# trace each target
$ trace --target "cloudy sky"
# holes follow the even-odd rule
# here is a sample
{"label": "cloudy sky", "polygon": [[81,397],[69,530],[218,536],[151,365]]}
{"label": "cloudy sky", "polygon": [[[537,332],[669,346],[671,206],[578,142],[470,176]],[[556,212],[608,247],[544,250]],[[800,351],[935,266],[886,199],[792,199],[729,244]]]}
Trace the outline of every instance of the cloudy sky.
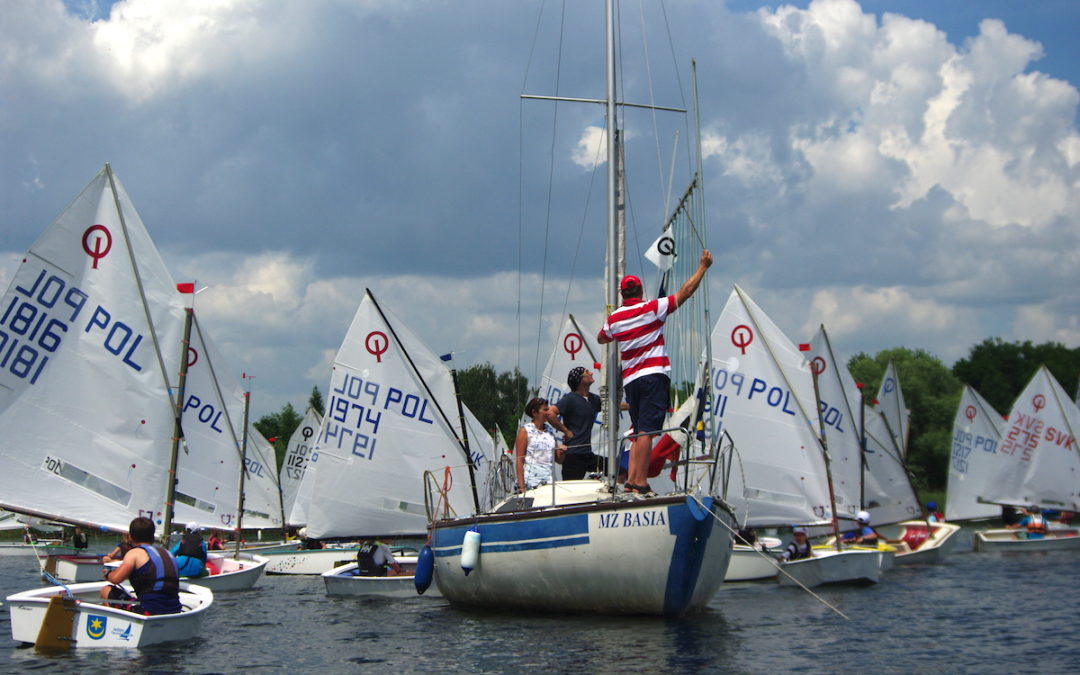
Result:
{"label": "cloudy sky", "polygon": [[[491,0],[334,0],[280,1],[32,0],[4,3],[0,34],[0,198],[5,206],[0,239],[0,283],[6,286],[22,253],[107,161],[121,178],[176,280],[198,280],[200,317],[236,370],[255,374],[256,415],[303,402],[314,384],[325,391],[330,361],[367,286],[438,353],[453,351],[459,367],[485,361],[535,375],[567,310],[589,326],[600,321],[604,166],[595,164],[602,110],[593,105],[522,101],[520,94],[603,97],[601,3]],[[710,0],[624,1],[622,8],[623,99],[685,108],[692,102],[689,60],[697,60],[710,242],[717,261],[708,278],[716,306],[738,282],[795,341],[808,341],[821,322],[845,355],[900,346],[929,349],[949,365],[986,337],[1080,344],[1080,134],[1077,127],[1080,4],[1066,0],[1018,3],[1007,0],[823,0],[791,4]],[[637,254],[655,237],[665,201],[687,182],[690,123],[684,114],[627,112],[631,270],[651,275]]]}

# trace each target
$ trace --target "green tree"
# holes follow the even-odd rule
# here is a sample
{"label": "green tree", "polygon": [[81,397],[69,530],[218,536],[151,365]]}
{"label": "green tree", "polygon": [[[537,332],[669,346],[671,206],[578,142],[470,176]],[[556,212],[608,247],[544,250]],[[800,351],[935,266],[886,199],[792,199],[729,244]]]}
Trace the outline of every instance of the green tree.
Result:
{"label": "green tree", "polygon": [[302,421],[304,417],[297,413],[291,403],[286,403],[279,412],[266,415],[257,420],[254,425],[264,437],[271,441],[275,449],[277,466],[279,471],[283,462],[284,455],[288,445],[288,441],[292,434]]}
{"label": "green tree", "polygon": [[504,434],[514,434],[521,416],[528,391],[528,384],[526,378],[517,368],[509,372],[496,373],[494,366],[488,362],[471,366],[457,372],[459,392],[463,401],[476,416],[486,429],[494,430],[497,423]]}
{"label": "green tree", "polygon": [[1045,365],[1069,394],[1075,393],[1080,372],[1080,348],[1070,350],[1060,343],[1052,342],[1035,345],[1031,341],[1007,343],[998,338],[989,338],[972,347],[968,356],[956,362],[952,370],[959,380],[972,386],[999,412],[1007,415],[1017,397],[1041,365]]}
{"label": "green tree", "polygon": [[856,354],[849,362],[848,367],[856,381],[862,382],[868,400],[876,394],[889,362],[894,364],[906,404],[910,412],[909,446],[907,450],[907,465],[919,489],[940,490],[946,486],[952,423],[962,390],[962,384],[938,358],[921,349],[895,348],[881,351],[872,357],[864,353]]}
{"label": "green tree", "polygon": [[324,415],[324,400],[322,395],[317,386],[314,386],[308,400],[308,407],[315,410],[320,416]]}

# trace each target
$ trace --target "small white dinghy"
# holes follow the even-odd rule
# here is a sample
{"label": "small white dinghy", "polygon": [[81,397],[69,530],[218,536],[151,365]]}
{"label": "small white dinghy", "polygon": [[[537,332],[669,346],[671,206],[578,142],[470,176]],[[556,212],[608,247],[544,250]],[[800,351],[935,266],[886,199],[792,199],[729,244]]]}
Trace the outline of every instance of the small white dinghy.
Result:
{"label": "small white dinghy", "polygon": [[[395,557],[397,562],[407,573],[395,576],[366,576],[359,573],[358,564],[354,562],[336,567],[322,574],[328,596],[368,596],[391,597],[415,597],[417,593],[414,577],[418,556]],[[437,587],[432,586],[426,591],[425,596],[441,596]]]}
{"label": "small white dinghy", "polygon": [[1027,534],[1024,530],[1002,528],[977,531],[975,535],[975,547],[977,551],[1042,551],[1080,549],[1080,528],[1050,527],[1044,538],[1039,539],[1033,538],[1027,538]]}
{"label": "small white dinghy", "polygon": [[877,528],[879,534],[884,536],[888,544],[896,549],[895,564],[923,564],[940,562],[953,547],[955,534],[961,530],[960,526],[953,523],[943,522],[928,522],[921,520],[912,520]]}
{"label": "small white dinghy", "polygon": [[328,569],[342,566],[355,561],[358,547],[348,548],[298,549],[283,551],[267,551],[260,554],[268,559],[267,574],[320,575]]}
{"label": "small white dinghy", "polygon": [[103,556],[99,555],[50,555],[46,558],[44,569],[51,574],[58,580],[71,583],[82,583],[102,580],[104,567]]}
{"label": "small white dinghy", "polygon": [[102,581],[66,586],[71,595],[69,599],[63,586],[50,586],[17,593],[6,598],[9,607],[12,636],[14,640],[44,648],[64,649],[72,647],[83,648],[138,648],[165,642],[189,640],[199,634],[204,613],[213,603],[213,591],[193,584],[181,582],[179,596],[183,610],[177,614],[147,616],[101,604],[100,589],[108,584]]}
{"label": "small white dinghy", "polygon": [[866,548],[855,548],[838,551],[833,548],[814,548],[811,557],[782,563],[779,578],[780,585],[785,586],[801,585],[807,588],[829,584],[870,584],[879,582],[882,564],[882,551]]}
{"label": "small white dinghy", "polygon": [[779,564],[776,559],[783,551],[781,539],[773,537],[759,537],[753,546],[736,543],[733,547],[731,558],[725,576],[725,582],[748,581],[770,579],[777,576]]}
{"label": "small white dinghy", "polygon": [[238,557],[224,553],[210,552],[207,558],[206,568],[210,575],[194,578],[187,578],[188,582],[210,589],[215,592],[221,592],[251,589],[262,575],[269,562],[268,558],[247,553],[240,553]]}

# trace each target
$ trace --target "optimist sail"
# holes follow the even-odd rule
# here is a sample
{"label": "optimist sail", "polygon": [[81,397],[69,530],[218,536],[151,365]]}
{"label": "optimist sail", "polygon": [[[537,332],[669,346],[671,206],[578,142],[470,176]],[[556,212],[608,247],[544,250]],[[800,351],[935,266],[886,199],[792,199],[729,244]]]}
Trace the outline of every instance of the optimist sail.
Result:
{"label": "optimist sail", "polygon": [[880,409],[884,415],[894,442],[900,453],[901,458],[906,457],[908,444],[910,421],[910,412],[906,407],[899,379],[894,365],[891,361],[888,365],[877,395],[878,403]]}
{"label": "optimist sail", "polygon": [[451,373],[437,356],[366,291],[334,362],[329,388],[329,399],[318,441],[315,480],[308,512],[308,536],[318,538],[366,535],[413,535],[425,532],[427,524],[422,477],[425,471],[434,472],[442,485],[446,467],[450,472],[449,506],[460,516],[474,512],[481,492],[480,479],[487,475],[490,456],[484,454],[491,445],[476,443],[468,426],[470,452],[467,456]]}
{"label": "optimist sail", "polygon": [[999,464],[1004,456],[999,452],[1003,438],[1004,420],[976,390],[969,386],[965,386],[954,420],[945,514],[948,521],[995,518],[1001,513],[998,505],[979,502],[979,496],[985,493],[984,487],[994,479]]}
{"label": "optimist sail", "polygon": [[819,438],[816,433],[815,402],[811,372],[799,350],[739,286],[735,286],[712,332],[713,366],[711,376],[717,421],[731,437],[737,452],[731,467],[727,498],[743,527],[790,524],[822,524],[831,522],[832,515],[825,467]]}
{"label": "optimist sail", "polygon": [[1031,504],[1071,511],[1080,510],[1080,455],[1076,442],[1076,431],[1080,430],[1080,412],[1047,368],[1042,365],[1015,402],[1003,431],[1003,437],[998,451],[999,459],[995,477],[985,486],[981,497],[990,502],[1019,506]]}
{"label": "optimist sail", "polygon": [[[810,350],[806,354],[812,373],[816,373],[818,379],[819,407],[821,420],[831,460],[831,469],[838,517],[854,520],[861,507],[864,475],[859,429],[858,406],[861,399],[858,387],[845,366],[837,360],[824,326],[821,326],[810,344]],[[816,416],[812,421],[818,425]]]}
{"label": "optimist sail", "polygon": [[307,472],[317,436],[322,422],[322,416],[313,408],[308,408],[304,418],[291,436],[285,453],[280,477],[283,511],[286,515],[289,525],[306,525],[306,516],[302,516],[303,505],[297,515],[301,520],[294,520],[293,514],[303,482],[307,480]]}
{"label": "optimist sail", "polygon": [[919,501],[910,480],[903,458],[890,433],[890,428],[881,411],[866,405],[864,412],[866,443],[866,479],[864,485],[864,507],[871,515],[871,524],[882,525],[918,518],[922,513]]}
{"label": "optimist sail", "polygon": [[245,450],[243,428],[246,393],[240,378],[231,373],[197,316],[193,319],[181,420],[184,437],[177,463],[177,479],[175,499],[175,523],[196,522],[207,528],[236,528],[241,467],[247,470],[244,482],[245,497],[243,526],[250,528],[281,527],[281,508],[272,448],[250,422]]}
{"label": "optimist sail", "polygon": [[175,408],[170,392],[170,375],[177,373],[184,312],[183,300],[126,192],[107,164],[30,248],[0,304],[0,451],[6,460],[0,476],[0,505],[9,509],[125,531],[136,514],[159,519],[164,503]]}

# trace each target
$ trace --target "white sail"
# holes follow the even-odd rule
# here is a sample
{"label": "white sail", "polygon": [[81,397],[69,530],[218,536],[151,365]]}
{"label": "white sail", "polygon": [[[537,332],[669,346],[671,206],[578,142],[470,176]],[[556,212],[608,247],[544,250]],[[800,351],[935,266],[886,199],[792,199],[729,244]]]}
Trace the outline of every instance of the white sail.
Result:
{"label": "white sail", "polygon": [[[308,511],[308,535],[317,538],[379,534],[398,535],[423,533],[427,524],[422,476],[425,471],[435,472],[440,485],[447,485],[450,506],[459,516],[475,512],[473,482],[463,444],[451,375],[441,360],[366,291],[335,360],[329,388],[329,399],[320,434],[314,494]],[[487,474],[488,459],[480,445],[470,446],[476,483]],[[445,478],[444,469],[450,467],[450,478]]]}
{"label": "white sail", "polygon": [[806,354],[812,372],[817,374],[820,422],[816,415],[811,421],[823,429],[830,457],[837,516],[853,520],[862,508],[863,474],[863,464],[859,431],[860,420],[858,414],[861,397],[859,389],[844,364],[840,363],[836,358],[824,326],[821,326],[810,344],[810,349]]}
{"label": "white sail", "polygon": [[[304,418],[289,439],[280,474],[283,511],[287,516],[288,524],[297,524],[293,519],[292,514],[302,483],[306,478],[306,474],[322,420],[322,416],[313,408],[308,408]],[[306,524],[306,519],[299,521],[299,525]]]}
{"label": "white sail", "polygon": [[106,166],[30,248],[0,304],[0,447],[6,462],[0,477],[0,502],[6,507],[125,531],[135,514],[159,518],[163,508],[174,413],[168,378],[177,373],[184,310],[180,295],[122,185]]}
{"label": "white sail", "polygon": [[1004,419],[971,386],[965,386],[953,424],[951,457],[949,468],[945,514],[948,521],[992,518],[1000,515],[1000,507],[994,504],[980,503],[977,498],[985,493],[984,487],[995,477],[999,464],[1004,456],[999,453],[1003,435]]}
{"label": "white sail", "polygon": [[730,476],[728,500],[736,510],[737,520],[745,526],[826,523],[832,519],[827,480],[819,438],[815,432],[813,383],[807,363],[797,348],[752,300],[736,285],[712,331],[713,368],[712,373],[716,417],[734,442],[737,454]]}
{"label": "white sail", "polygon": [[884,415],[895,444],[899,448],[901,457],[906,457],[909,436],[910,418],[910,412],[906,407],[899,379],[894,365],[891,361],[888,365],[877,395],[879,408]]}
{"label": "white sail", "polygon": [[[188,356],[188,369],[181,417],[184,439],[178,459],[174,522],[183,523],[194,521],[207,528],[236,528],[243,436],[244,409],[246,393],[240,379],[231,372],[196,315],[193,321]],[[276,478],[276,466],[268,443],[250,423],[246,451],[245,501],[244,528],[281,527],[281,509]]]}
{"label": "white sail", "polygon": [[912,486],[903,458],[890,433],[890,429],[881,411],[866,405],[864,411],[864,420],[866,440],[866,479],[864,483],[864,507],[871,515],[871,524],[884,525],[920,517],[922,513],[918,498]]}
{"label": "white sail", "polygon": [[984,500],[1001,504],[1018,505],[1033,504],[1072,511],[1080,510],[1080,455],[1076,443],[1076,431],[1080,430],[1080,412],[1047,368],[1042,366],[1015,402],[1006,425],[998,453],[1000,458],[996,475],[985,488]]}

